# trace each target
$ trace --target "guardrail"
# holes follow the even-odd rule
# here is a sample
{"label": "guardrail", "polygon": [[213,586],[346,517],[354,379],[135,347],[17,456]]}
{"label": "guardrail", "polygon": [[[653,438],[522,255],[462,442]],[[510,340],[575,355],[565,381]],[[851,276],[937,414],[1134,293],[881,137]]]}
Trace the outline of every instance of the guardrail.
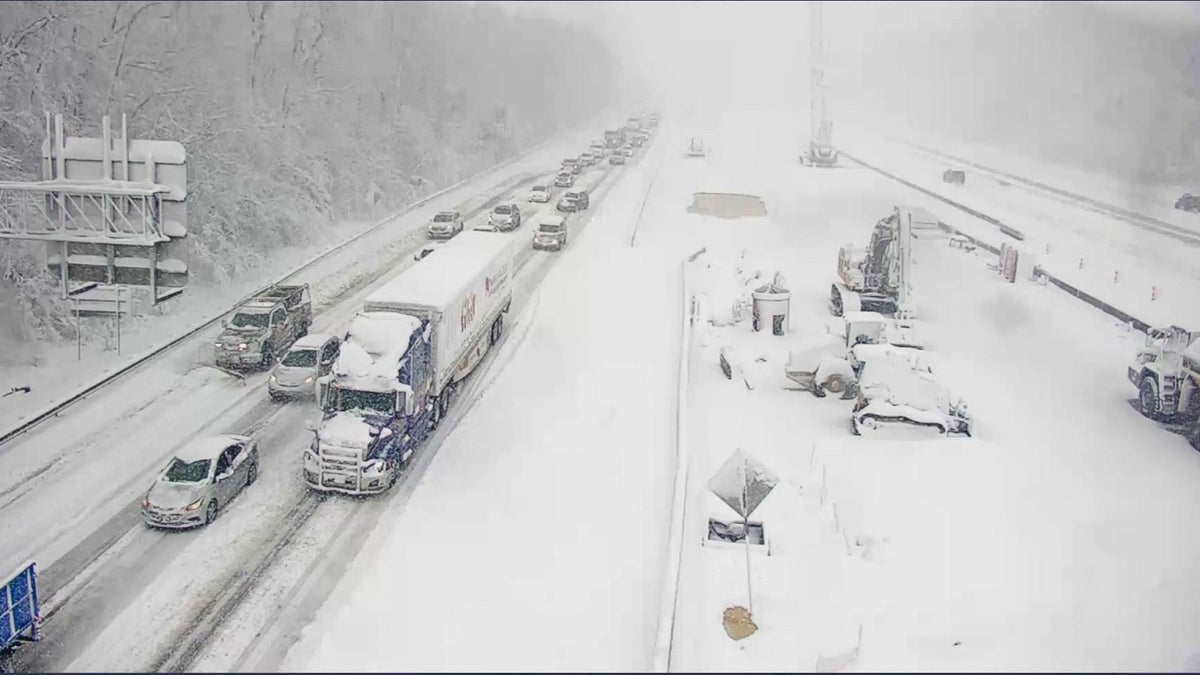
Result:
{"label": "guardrail", "polygon": [[[1034,276],[1044,278],[1057,288],[1142,332],[1148,331],[1152,324],[1136,317],[1060,279],[1039,265],[1035,265],[1033,271]],[[915,184],[887,171],[841,151],[842,155],[863,166],[882,175],[994,225],[1004,234],[1023,240],[1023,233],[1002,223],[994,218],[956,201]],[[994,254],[999,254],[1000,248],[955,228],[939,220],[939,228],[967,239],[977,246]],[[1014,236],[1014,232],[1021,236]]]}
{"label": "guardrail", "polygon": [[0,434],[0,447],[37,427],[98,391],[136,370],[147,363],[216,324],[237,306],[277,284],[284,283],[329,257],[428,203],[483,177],[527,158],[549,145],[579,130],[562,134],[546,141],[517,156],[478,172],[454,184],[422,198],[406,206],[366,229],[319,253],[282,276],[239,299],[228,309],[206,319],[160,346],[152,348],[122,367],[91,384],[86,385],[64,399],[45,408],[35,414],[31,418]]}
{"label": "guardrail", "polygon": [[679,592],[679,579],[682,560],[690,460],[688,437],[687,401],[690,378],[689,366],[693,326],[696,319],[696,302],[690,291],[688,281],[688,265],[705,252],[707,248],[702,248],[681,262],[681,278],[683,319],[682,323],[677,397],[676,426],[676,472],[674,484],[666,570],[660,602],[660,610],[653,655],[653,672],[669,672],[672,652],[673,635]]}

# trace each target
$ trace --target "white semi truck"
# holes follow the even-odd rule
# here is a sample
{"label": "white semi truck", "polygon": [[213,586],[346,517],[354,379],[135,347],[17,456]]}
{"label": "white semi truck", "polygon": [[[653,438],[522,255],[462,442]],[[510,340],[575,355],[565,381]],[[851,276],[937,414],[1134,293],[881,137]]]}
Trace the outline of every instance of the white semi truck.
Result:
{"label": "white semi truck", "polygon": [[472,372],[503,333],[503,318],[512,302],[513,265],[516,243],[511,235],[466,231],[443,246],[436,255],[420,261],[366,298],[362,309],[352,322],[331,373],[318,381],[323,415],[319,424],[311,426],[316,436],[304,456],[304,479],[312,489],[353,494],[369,494],[386,491],[433,429],[445,418],[459,382]]}

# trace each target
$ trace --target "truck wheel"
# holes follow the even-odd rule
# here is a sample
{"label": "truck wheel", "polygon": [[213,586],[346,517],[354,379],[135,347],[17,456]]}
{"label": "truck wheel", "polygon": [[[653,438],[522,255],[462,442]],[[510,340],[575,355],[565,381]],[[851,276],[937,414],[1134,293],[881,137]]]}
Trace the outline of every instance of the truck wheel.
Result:
{"label": "truck wheel", "polygon": [[824,383],[824,389],[835,394],[841,394],[846,388],[846,380],[839,374],[834,374],[827,378]]}
{"label": "truck wheel", "polygon": [[1139,387],[1139,409],[1147,418],[1156,419],[1160,416],[1159,405],[1159,395],[1156,381],[1151,377],[1143,378]]}
{"label": "truck wheel", "polygon": [[273,364],[275,355],[273,345],[267,344],[263,345],[260,360],[260,367],[264,369],[270,368]]}

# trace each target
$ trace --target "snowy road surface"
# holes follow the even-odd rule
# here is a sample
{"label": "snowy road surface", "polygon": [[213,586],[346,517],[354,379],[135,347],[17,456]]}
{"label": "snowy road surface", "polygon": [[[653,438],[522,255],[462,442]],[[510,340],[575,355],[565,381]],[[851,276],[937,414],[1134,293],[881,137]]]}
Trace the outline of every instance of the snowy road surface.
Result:
{"label": "snowy road surface", "polygon": [[[1200,541],[1185,534],[1200,525],[1200,456],[1182,438],[1165,432],[1133,410],[1124,366],[1141,342],[1108,317],[1056,289],[1024,283],[1004,284],[987,266],[991,256],[948,248],[945,241],[921,241],[915,246],[916,294],[938,376],[966,399],[976,419],[976,437],[894,442],[855,437],[849,431],[850,402],[784,389],[783,367],[789,343],[822,333],[831,317],[825,307],[839,244],[866,241],[872,224],[896,203],[912,203],[916,193],[864,169],[802,170],[772,150],[781,127],[763,118],[711,143],[761,157],[760,165],[725,165],[740,185],[753,177],[764,191],[786,195],[761,222],[678,217],[680,236],[706,240],[713,256],[736,262],[743,250],[754,269],[783,271],[792,294],[791,332],[786,339],[750,333],[746,324],[723,329],[698,322],[691,349],[689,427],[692,468],[672,669],[681,670],[1188,670],[1200,649],[1199,581]],[[732,512],[709,495],[703,484],[739,446],[780,475],[782,481],[754,516],[764,521],[772,555],[752,555],[755,620],[760,631],[738,644],[726,638],[719,622],[723,608],[747,602],[744,550],[703,545],[709,515],[728,518]],[[737,347],[754,390],[721,375],[716,352],[728,343]],[[949,207],[928,206],[939,216]]]}
{"label": "snowy road surface", "polygon": [[678,259],[655,248],[629,248],[631,231],[662,155],[675,149],[657,140],[641,164],[629,169],[598,208],[585,234],[573,242],[543,281],[524,342],[463,423],[447,439],[403,512],[386,517],[281,668],[316,671],[353,667],[366,670],[641,670],[650,667],[673,466],[675,368],[678,343]]}
{"label": "snowy road surface", "polygon": [[[287,567],[275,551],[295,549],[298,557],[324,541],[344,504],[326,500],[306,493],[298,480],[300,450],[307,442],[302,422],[313,414],[310,401],[281,405],[265,400],[265,374],[250,375],[245,385],[213,369],[196,367],[196,354],[184,350],[112,389],[159,386],[141,393],[147,403],[105,422],[103,416],[131,403],[111,393],[73,411],[84,422],[97,425],[90,438],[78,424],[53,424],[6,448],[0,458],[10,482],[0,494],[0,527],[6,540],[22,542],[20,547],[4,547],[0,556],[33,557],[41,565],[46,640],[20,654],[25,667],[55,669],[185,667],[202,650],[179,638],[204,632],[191,623],[218,608],[223,594],[251,566],[265,562]],[[262,447],[262,475],[256,486],[239,497],[212,527],[192,533],[158,533],[142,527],[136,502],[173,447],[196,434],[220,432],[257,433]],[[346,271],[331,276],[315,293],[320,310],[313,331],[340,332],[368,292],[388,277],[372,280],[390,267],[393,274],[410,263],[413,246],[430,214],[422,211],[403,223],[418,236],[375,243],[375,254],[341,259]],[[505,175],[481,181],[474,189],[489,189],[494,182],[514,184],[532,165],[519,163]],[[540,168],[553,167],[574,145],[560,144],[539,155]],[[458,195],[460,209],[467,212],[502,194]],[[523,186],[508,196],[532,216],[536,205],[525,205]],[[584,184],[594,183],[610,172],[603,166],[584,177]],[[551,258],[534,253],[526,270],[535,271]],[[453,202],[433,202],[429,211],[455,206]],[[62,439],[45,445],[55,433]],[[528,226],[516,236],[530,235]]]}

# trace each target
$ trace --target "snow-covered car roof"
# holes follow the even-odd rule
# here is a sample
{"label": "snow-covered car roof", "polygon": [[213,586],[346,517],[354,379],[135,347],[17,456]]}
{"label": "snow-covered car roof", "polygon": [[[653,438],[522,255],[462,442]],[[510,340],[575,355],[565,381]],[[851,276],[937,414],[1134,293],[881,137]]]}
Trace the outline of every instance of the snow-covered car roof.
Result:
{"label": "snow-covered car roof", "polygon": [[310,333],[300,338],[294,342],[290,350],[311,349],[321,348],[328,340],[335,336],[328,334],[316,334]]}
{"label": "snow-covered car roof", "polygon": [[245,441],[247,437],[238,435],[226,434],[205,437],[194,439],[183,446],[176,452],[174,456],[186,462],[192,462],[206,459],[211,460],[217,459],[223,450],[231,445]]}

